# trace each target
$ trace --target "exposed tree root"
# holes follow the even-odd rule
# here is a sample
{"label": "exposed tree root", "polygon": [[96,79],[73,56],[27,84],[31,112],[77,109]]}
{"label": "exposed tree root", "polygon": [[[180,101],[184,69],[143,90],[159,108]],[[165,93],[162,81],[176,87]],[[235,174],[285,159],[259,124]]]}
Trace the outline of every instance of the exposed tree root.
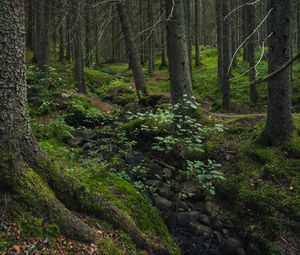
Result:
{"label": "exposed tree root", "polygon": [[60,200],[64,202],[69,209],[72,210],[94,216],[104,219],[116,227],[121,229],[128,233],[138,248],[149,251],[154,254],[168,254],[167,250],[163,247],[156,247],[138,227],[127,215],[114,205],[112,204],[104,197],[99,193],[92,192],[87,187],[71,176],[56,172],[47,162],[45,162],[37,167],[39,170],[41,175],[45,178]]}
{"label": "exposed tree root", "polygon": [[56,171],[50,161],[44,161],[34,166],[34,170],[28,166],[25,162],[14,157],[0,156],[0,187],[7,191],[11,192],[17,201],[18,201],[35,213],[42,215],[46,213],[48,218],[54,223],[58,225],[65,234],[72,238],[82,241],[91,242],[95,242],[99,237],[96,230],[89,226],[74,214],[70,210],[98,217],[105,220],[128,233],[138,248],[148,251],[149,254],[170,254],[164,247],[157,247],[138,227],[126,214],[110,203],[101,194],[90,191],[87,187],[74,178],[61,172]]}

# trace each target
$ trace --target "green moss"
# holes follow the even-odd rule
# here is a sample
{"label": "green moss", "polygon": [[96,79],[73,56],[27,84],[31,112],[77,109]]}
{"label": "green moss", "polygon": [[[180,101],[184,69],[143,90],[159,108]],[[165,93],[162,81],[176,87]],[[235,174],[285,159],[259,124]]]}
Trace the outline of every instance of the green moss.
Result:
{"label": "green moss", "polygon": [[111,75],[108,74],[100,71],[91,69],[89,68],[85,68],[85,74],[86,84],[91,93],[96,93],[97,89],[105,86],[112,82],[112,78]]}
{"label": "green moss", "polygon": [[105,237],[100,240],[99,240],[97,244],[98,244],[100,254],[105,255],[125,255],[124,251],[117,247],[115,243],[112,239],[108,237]]}
{"label": "green moss", "polygon": [[290,157],[298,159],[300,159],[300,136],[295,132],[287,142],[285,143],[284,148]]}
{"label": "green moss", "polygon": [[23,214],[24,220],[21,224],[21,235],[25,238],[35,237],[39,237],[43,236],[44,231],[43,230],[43,218],[41,218],[35,217],[28,213],[25,213]]}
{"label": "green moss", "polygon": [[78,127],[82,126],[85,127],[91,128],[92,127],[96,127],[102,123],[107,117],[99,110],[92,105],[88,100],[80,97],[75,97],[70,100],[70,101],[68,105],[67,113],[64,118],[67,124],[71,126]]}

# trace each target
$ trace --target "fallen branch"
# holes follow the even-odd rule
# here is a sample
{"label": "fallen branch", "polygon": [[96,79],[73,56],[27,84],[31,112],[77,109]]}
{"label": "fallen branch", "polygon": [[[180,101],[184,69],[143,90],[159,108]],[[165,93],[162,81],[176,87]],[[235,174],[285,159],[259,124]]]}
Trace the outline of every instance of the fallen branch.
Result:
{"label": "fallen branch", "polygon": [[278,74],[284,71],[285,70],[291,65],[299,58],[300,58],[300,52],[291,59],[283,65],[273,72],[266,76],[266,77],[255,80],[251,85],[255,85],[266,81],[272,78]]}

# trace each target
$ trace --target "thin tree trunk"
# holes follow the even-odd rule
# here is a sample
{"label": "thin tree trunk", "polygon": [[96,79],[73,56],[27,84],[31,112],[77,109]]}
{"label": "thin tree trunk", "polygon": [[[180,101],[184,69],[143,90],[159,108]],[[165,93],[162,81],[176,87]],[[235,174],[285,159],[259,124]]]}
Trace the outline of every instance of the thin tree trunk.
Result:
{"label": "thin tree trunk", "polygon": [[71,24],[73,24],[73,29],[72,34],[74,37],[73,41],[74,47],[74,68],[75,76],[77,84],[77,88],[78,92],[83,93],[85,93],[85,89],[84,68],[84,62],[82,44],[82,31],[81,10],[82,4],[81,0],[72,0],[71,5],[71,20],[72,20]]}
{"label": "thin tree trunk", "polygon": [[195,0],[195,63],[196,67],[197,67],[201,66],[200,51],[200,15],[201,11],[200,4],[200,0]]}
{"label": "thin tree trunk", "polygon": [[222,2],[222,16],[223,21],[222,23],[223,37],[222,42],[223,40],[222,49],[223,53],[222,70],[222,89],[223,95],[222,108],[225,110],[229,110],[230,106],[230,92],[229,71],[231,57],[230,44],[230,23],[229,19],[225,19],[225,18],[229,12],[228,3],[229,0],[221,0]]}
{"label": "thin tree trunk", "polygon": [[130,20],[126,3],[122,2],[118,3],[117,2],[117,7],[122,27],[123,32],[125,39],[126,46],[128,53],[129,62],[131,65],[136,87],[138,98],[141,98],[142,96],[147,94],[147,92],[145,84],[143,72],[138,49],[134,40],[134,38]]}

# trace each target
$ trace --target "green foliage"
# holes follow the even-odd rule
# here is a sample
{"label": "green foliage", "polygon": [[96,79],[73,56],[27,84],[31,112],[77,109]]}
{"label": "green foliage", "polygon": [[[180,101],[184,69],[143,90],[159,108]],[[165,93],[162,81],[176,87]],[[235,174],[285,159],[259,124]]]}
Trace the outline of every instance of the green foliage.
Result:
{"label": "green foliage", "polygon": [[[197,109],[197,104],[190,102],[184,102],[184,105],[179,104],[155,111],[151,110],[145,113],[139,113],[131,117],[134,123],[139,125],[134,126],[141,131],[153,133],[154,132],[158,133],[158,135],[154,137],[154,141],[152,144],[152,149],[163,153],[164,156],[173,155],[180,166],[179,174],[187,180],[195,181],[211,195],[215,195],[215,189],[213,185],[213,180],[223,180],[225,179],[219,170],[221,166],[212,160],[207,160],[205,163],[204,154],[205,154],[204,145],[205,136],[213,133],[217,131],[222,131],[222,125],[217,125],[212,128],[206,127],[201,124],[195,119],[187,115],[181,115],[179,109],[181,110],[185,107]],[[144,181],[148,168],[141,165],[136,166],[138,167],[132,169],[138,179]],[[141,189],[145,189],[142,185]],[[139,132],[137,129],[135,132]],[[198,159],[204,159],[202,161]],[[152,189],[154,187],[148,187]]]}
{"label": "green foliage", "polygon": [[300,137],[298,133],[294,132],[287,142],[285,143],[284,148],[290,157],[298,159],[300,159]]}
{"label": "green foliage", "polygon": [[226,180],[222,173],[220,171],[221,165],[211,160],[208,160],[207,164],[201,161],[187,161],[187,165],[185,170],[183,172],[182,170],[182,175],[186,177],[187,179],[191,181],[195,181],[207,191],[211,195],[215,195],[215,188],[213,184],[214,179],[215,180]]}

